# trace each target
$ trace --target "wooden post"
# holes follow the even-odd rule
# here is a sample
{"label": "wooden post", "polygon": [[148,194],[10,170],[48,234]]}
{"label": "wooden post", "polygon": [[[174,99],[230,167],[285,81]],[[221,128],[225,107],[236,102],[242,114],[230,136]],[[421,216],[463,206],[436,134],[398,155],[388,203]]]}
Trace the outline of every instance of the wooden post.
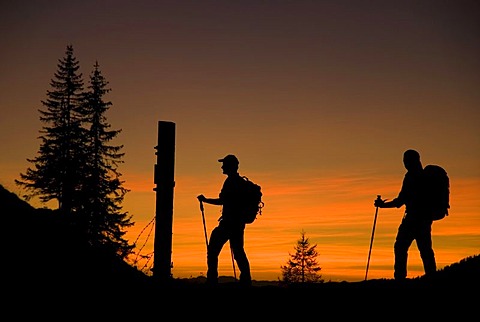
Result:
{"label": "wooden post", "polygon": [[157,162],[154,168],[154,182],[156,186],[153,190],[156,191],[156,204],[155,227],[153,275],[156,280],[160,282],[169,282],[172,278],[171,272],[172,264],[171,258],[172,250],[173,207],[174,191],[175,182],[174,178],[175,154],[175,123],[164,121],[158,121],[158,139],[156,148]]}

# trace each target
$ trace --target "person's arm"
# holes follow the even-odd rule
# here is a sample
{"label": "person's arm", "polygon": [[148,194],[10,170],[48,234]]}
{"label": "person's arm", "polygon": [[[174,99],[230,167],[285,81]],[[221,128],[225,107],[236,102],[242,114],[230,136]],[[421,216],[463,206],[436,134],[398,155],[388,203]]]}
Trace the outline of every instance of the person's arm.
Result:
{"label": "person's arm", "polygon": [[199,201],[204,202],[209,204],[218,205],[222,205],[222,202],[220,198],[206,198],[204,195],[201,195],[197,196],[197,198]]}
{"label": "person's arm", "polygon": [[407,172],[403,180],[401,189],[397,197],[390,201],[386,201],[389,199],[386,199],[382,200],[381,198],[377,198],[374,203],[375,207],[382,208],[398,208],[404,205],[405,203],[407,191],[409,177]]}
{"label": "person's arm", "polygon": [[376,199],[374,203],[374,206],[380,208],[398,208],[402,206],[404,204],[397,198],[394,199],[390,201],[386,201],[389,199],[381,200],[383,199]]}

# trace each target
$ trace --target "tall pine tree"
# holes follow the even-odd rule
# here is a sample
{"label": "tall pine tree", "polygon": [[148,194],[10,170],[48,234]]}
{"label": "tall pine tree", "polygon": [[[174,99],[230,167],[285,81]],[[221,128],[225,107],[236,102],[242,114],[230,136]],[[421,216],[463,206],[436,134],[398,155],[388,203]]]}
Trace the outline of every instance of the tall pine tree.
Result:
{"label": "tall pine tree", "polygon": [[26,159],[34,165],[21,174],[16,183],[27,191],[26,198],[38,197],[43,202],[57,200],[60,213],[66,215],[84,241],[91,245],[112,251],[122,258],[126,258],[133,250],[134,246],[124,239],[125,229],[133,225],[130,214],[122,211],[121,204],[128,190],[124,188],[118,168],[123,161],[122,145],[108,145],[122,130],[111,130],[105,115],[112,103],[103,99],[110,89],[96,62],[89,79],[88,91],[84,92],[84,86],[78,62],[74,55],[73,46],[69,45],[66,50],[65,57],[59,60],[58,67],[50,84],[52,89],[47,91],[47,99],[41,102],[46,109],[40,111],[40,120],[45,124],[40,132],[41,145],[36,158]]}
{"label": "tall pine tree", "polygon": [[301,236],[295,247],[295,254],[290,254],[290,258],[285,266],[281,266],[282,276],[282,281],[287,284],[298,283],[323,283],[322,275],[318,273],[321,269],[316,260],[318,253],[316,250],[317,245],[311,245],[308,238],[305,236],[305,232],[302,231]]}
{"label": "tall pine tree", "polygon": [[118,165],[123,163],[122,158],[125,154],[121,152],[123,145],[109,145],[110,141],[117,137],[121,130],[110,130],[111,126],[107,121],[105,114],[112,105],[111,101],[105,101],[104,97],[110,90],[108,83],[100,70],[98,62],[96,62],[93,71],[90,76],[88,90],[85,95],[85,105],[83,111],[87,128],[87,140],[86,149],[88,160],[85,167],[85,180],[82,191],[83,201],[83,207],[82,212],[85,216],[87,232],[90,242],[98,245],[105,246],[115,251],[120,257],[124,258],[133,251],[134,245],[129,245],[128,241],[123,238],[126,228],[132,226],[131,217],[128,213],[122,211],[122,204],[124,197],[128,190],[124,188],[121,179],[121,174],[118,170]]}
{"label": "tall pine tree", "polygon": [[83,151],[84,145],[84,132],[82,128],[82,110],[84,99],[82,75],[79,71],[79,63],[74,55],[73,46],[69,45],[66,50],[65,57],[58,60],[57,69],[50,83],[52,89],[47,91],[47,99],[41,102],[45,109],[40,110],[40,120],[45,124],[42,128],[40,137],[41,143],[37,157],[27,160],[35,166],[27,169],[25,173],[20,174],[20,180],[16,180],[17,184],[27,190],[25,197],[28,199],[38,196],[43,203],[52,200],[57,200],[59,209],[63,214],[70,215],[76,211],[75,197],[80,188],[79,183],[82,175],[80,170],[85,162]]}

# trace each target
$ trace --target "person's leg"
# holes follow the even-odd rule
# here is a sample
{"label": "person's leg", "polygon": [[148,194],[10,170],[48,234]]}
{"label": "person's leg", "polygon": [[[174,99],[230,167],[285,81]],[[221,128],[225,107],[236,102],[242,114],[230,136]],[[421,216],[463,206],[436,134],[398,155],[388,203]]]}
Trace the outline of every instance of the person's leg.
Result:
{"label": "person's leg", "polygon": [[394,276],[395,280],[404,280],[407,275],[408,250],[412,243],[414,239],[411,229],[410,225],[404,219],[399,227],[394,245],[394,253],[395,257],[394,270]]}
{"label": "person's leg", "polygon": [[436,272],[436,261],[434,252],[432,244],[431,229],[431,223],[426,223],[419,226],[416,238],[417,246],[418,247],[423,264],[425,273],[428,277]]}
{"label": "person's leg", "polygon": [[230,239],[230,243],[235,261],[236,261],[240,271],[240,282],[244,285],[251,285],[251,275],[249,262],[248,258],[244,249],[244,226],[238,228],[233,231]]}
{"label": "person's leg", "polygon": [[225,231],[221,226],[217,226],[212,230],[208,246],[207,253],[207,283],[212,284],[217,284],[218,280],[218,258],[221,251],[228,238]]}

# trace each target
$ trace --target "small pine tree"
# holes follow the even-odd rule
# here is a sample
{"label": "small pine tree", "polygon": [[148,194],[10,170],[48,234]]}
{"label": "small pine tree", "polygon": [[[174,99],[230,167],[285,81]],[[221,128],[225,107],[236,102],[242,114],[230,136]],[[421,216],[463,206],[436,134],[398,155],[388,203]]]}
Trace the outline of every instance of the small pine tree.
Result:
{"label": "small pine tree", "polygon": [[319,273],[321,269],[316,259],[319,255],[316,249],[317,245],[310,245],[309,239],[305,237],[305,232],[301,231],[301,237],[297,242],[295,249],[295,254],[289,254],[290,258],[285,266],[281,266],[282,276],[282,280],[285,284],[300,283],[323,283],[324,281]]}

